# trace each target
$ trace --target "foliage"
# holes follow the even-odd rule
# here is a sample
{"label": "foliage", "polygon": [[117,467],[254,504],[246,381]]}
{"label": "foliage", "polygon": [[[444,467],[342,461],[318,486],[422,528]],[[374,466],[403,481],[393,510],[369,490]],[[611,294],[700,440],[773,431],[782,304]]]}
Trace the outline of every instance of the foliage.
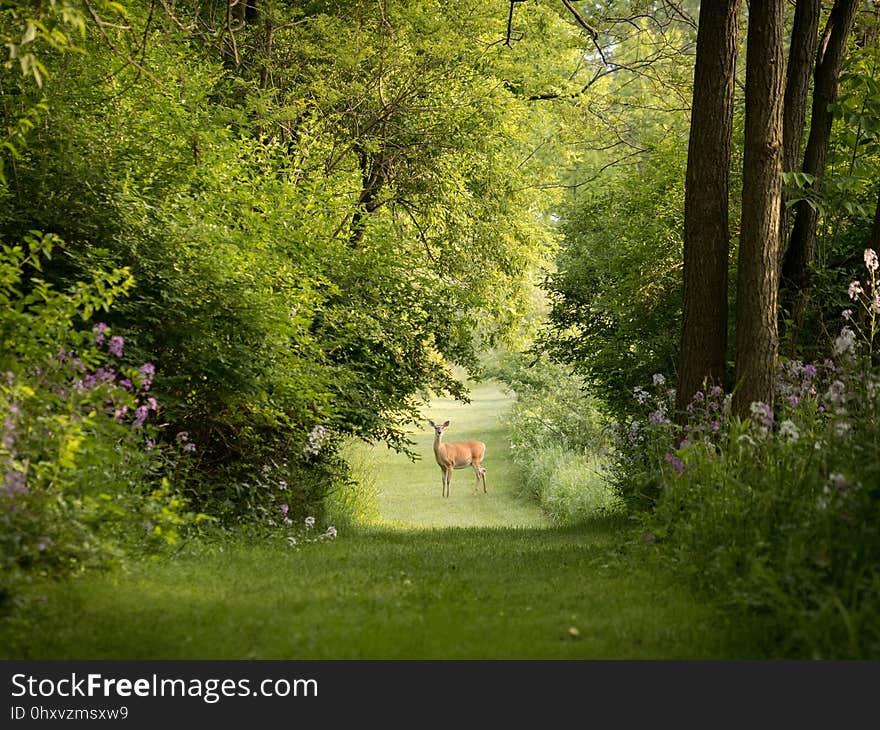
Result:
{"label": "foliage", "polygon": [[679,330],[681,299],[681,243],[684,163],[683,148],[659,144],[653,155],[640,166],[616,173],[600,187],[585,190],[570,208],[564,225],[565,243],[557,258],[557,272],[549,274],[545,285],[552,300],[548,326],[542,334],[542,346],[556,360],[566,364],[601,390],[610,407],[624,414],[631,408],[630,394],[634,387],[649,380],[652,374],[673,367],[679,342],[672,334]]}
{"label": "foliage", "polygon": [[878,321],[876,253],[865,251],[866,281],[852,283],[848,291],[858,306],[845,312],[846,322],[830,348],[834,357],[814,364],[791,360],[781,365],[777,383],[777,412],[760,403],[752,404],[752,417],[744,421],[729,417],[728,397],[719,391],[698,394],[685,433],[669,422],[657,403],[670,403],[663,394],[636,393],[649,417],[623,430],[628,436],[618,439],[619,484],[625,496],[646,491],[637,485],[650,478],[655,509],[642,518],[676,565],[702,587],[727,596],[732,603],[770,614],[777,625],[779,646],[785,655],[824,658],[873,658],[880,654],[880,580],[880,548],[878,476],[878,376],[873,358]]}
{"label": "foliage", "polygon": [[31,571],[70,573],[101,562],[125,545],[154,546],[176,543],[181,527],[197,520],[164,475],[164,461],[153,424],[160,404],[149,392],[155,370],[151,362],[135,366],[124,355],[125,339],[102,324],[93,329],[83,326],[96,310],[104,310],[132,287],[128,270],[96,271],[91,281],[76,282],[65,292],[58,291],[41,277],[42,262],[61,246],[56,236],[31,232],[21,246],[4,245],[0,257],[0,411],[2,434],[0,445],[0,564],[3,576],[0,592],[6,593],[20,577]]}
{"label": "foliage", "polygon": [[516,394],[516,400],[507,417],[511,435],[511,456],[519,469],[524,496],[535,499],[556,524],[576,524],[618,511],[620,505],[601,472],[597,454],[602,444],[601,414],[597,400],[585,391],[580,380],[570,375],[560,366],[539,358],[528,364],[524,356],[507,355],[500,356],[498,363],[488,371]]}
{"label": "foliage", "polygon": [[[300,516],[319,513],[325,495],[352,487],[338,449],[350,436],[408,448],[405,431],[428,392],[465,396],[447,363],[474,364],[477,350],[514,332],[527,310],[529,273],[552,245],[543,216],[553,143],[542,143],[544,156],[531,155],[535,127],[548,137],[553,114],[529,105],[525,97],[548,77],[532,73],[536,52],[503,47],[504,9],[477,3],[311,3],[304,7],[270,2],[230,23],[210,5],[182,2],[172,7],[134,0],[122,6],[68,4],[72,27],[63,26],[76,52],[48,46],[41,57],[40,124],[26,130],[27,143],[15,144],[14,167],[1,194],[0,235],[15,241],[31,229],[50,231],[69,244],[44,273],[59,289],[97,269],[129,268],[135,284],[105,320],[114,330],[125,331],[128,351],[158,368],[154,391],[163,406],[165,446],[175,448],[174,435],[184,431],[197,449],[187,468],[186,493],[194,505],[236,523],[276,509],[279,483],[290,484],[285,500]],[[557,15],[543,8],[529,22],[557,37],[545,56],[576,58],[577,36]],[[28,116],[35,81],[7,72],[1,81],[9,92],[8,121]],[[29,20],[11,11],[1,18],[4,37],[12,39]],[[308,436],[318,426],[328,435],[318,452],[307,455]],[[42,14],[60,12],[61,4],[37,4]]]}

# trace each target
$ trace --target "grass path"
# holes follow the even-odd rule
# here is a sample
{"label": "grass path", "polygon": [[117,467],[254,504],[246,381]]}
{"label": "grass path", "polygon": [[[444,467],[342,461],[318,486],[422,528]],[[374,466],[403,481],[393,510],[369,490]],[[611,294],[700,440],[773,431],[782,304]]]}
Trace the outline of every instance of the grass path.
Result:
{"label": "grass path", "polygon": [[[425,413],[424,428],[411,434],[415,444],[413,448],[422,458],[416,462],[385,447],[361,447],[368,452],[367,462],[375,467],[381,525],[409,528],[476,527],[548,527],[549,523],[536,506],[516,497],[517,479],[514,466],[508,457],[509,447],[501,418],[509,406],[509,398],[497,385],[489,383],[475,386],[470,393],[471,403],[465,404],[449,399],[434,399]],[[482,488],[473,496],[475,477],[471,468],[454,471],[449,499],[441,498],[441,471],[434,460],[433,445],[434,432],[427,424],[428,418],[438,422],[449,419],[451,424],[443,440],[449,442],[477,439],[485,442],[487,447],[485,461],[488,493],[484,494]]]}
{"label": "grass path", "polygon": [[173,559],[135,561],[127,567],[70,581],[33,583],[27,608],[0,619],[0,658],[39,659],[592,659],[748,658],[759,656],[743,639],[742,628],[714,606],[697,599],[670,577],[633,530],[620,521],[606,521],[574,529],[550,528],[536,507],[515,498],[515,477],[506,459],[505,433],[498,419],[506,404],[503,394],[489,385],[475,389],[471,406],[435,401],[427,417],[451,418],[450,441],[478,437],[486,440],[489,494],[472,495],[472,473],[456,472],[450,499],[441,498],[440,470],[433,462],[430,430],[418,434],[417,448],[426,458],[415,463],[385,450],[373,451],[383,523],[341,532],[337,540],[291,548],[282,538],[194,543]]}

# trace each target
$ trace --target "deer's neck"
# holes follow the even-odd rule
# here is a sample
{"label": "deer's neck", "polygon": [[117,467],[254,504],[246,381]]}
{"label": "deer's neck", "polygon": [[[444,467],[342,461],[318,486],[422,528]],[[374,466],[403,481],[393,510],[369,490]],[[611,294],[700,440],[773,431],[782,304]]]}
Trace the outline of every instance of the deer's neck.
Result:
{"label": "deer's neck", "polygon": [[436,435],[433,443],[433,447],[435,454],[445,454],[445,444],[441,443],[442,435]]}

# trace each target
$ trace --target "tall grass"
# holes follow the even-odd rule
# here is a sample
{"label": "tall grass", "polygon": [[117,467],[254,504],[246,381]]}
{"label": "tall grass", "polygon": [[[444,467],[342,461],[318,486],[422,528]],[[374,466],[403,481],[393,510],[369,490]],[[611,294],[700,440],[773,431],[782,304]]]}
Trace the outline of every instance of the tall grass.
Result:
{"label": "tall grass", "polygon": [[601,467],[600,454],[603,438],[599,403],[584,389],[581,381],[565,372],[560,366],[543,360],[529,365],[522,356],[508,355],[501,358],[491,372],[517,396],[507,418],[511,439],[511,457],[519,469],[522,494],[536,500],[551,520],[558,525],[577,524],[622,511],[623,504],[608,481]]}

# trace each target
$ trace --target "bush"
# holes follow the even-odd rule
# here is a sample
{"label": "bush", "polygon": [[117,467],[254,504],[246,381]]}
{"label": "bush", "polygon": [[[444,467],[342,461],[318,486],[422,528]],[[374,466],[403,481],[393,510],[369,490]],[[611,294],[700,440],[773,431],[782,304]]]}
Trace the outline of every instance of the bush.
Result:
{"label": "bush", "polygon": [[32,232],[21,247],[4,245],[0,254],[0,447],[0,564],[3,576],[0,593],[8,593],[16,581],[30,571],[70,573],[100,563],[126,546],[175,543],[181,526],[196,520],[165,475],[170,456],[156,446],[156,429],[151,424],[160,406],[149,390],[155,371],[150,363],[128,364],[124,356],[125,340],[102,323],[90,328],[87,321],[97,310],[106,309],[132,286],[127,270],[96,271],[91,282],[78,282],[66,292],[57,292],[39,276],[43,262],[61,242],[56,237]]}
{"label": "bush", "polygon": [[508,417],[511,434],[511,456],[520,469],[523,495],[536,499],[553,521],[560,524],[580,523],[601,514],[617,511],[621,504],[599,470],[597,454],[602,442],[601,415],[598,402],[587,393],[578,379],[566,373],[561,366],[540,359],[528,365],[524,355],[506,355],[489,372],[517,395]]}
{"label": "bush", "polygon": [[727,397],[717,389],[696,395],[686,429],[678,429],[665,416],[674,396],[658,382],[653,394],[638,388],[635,394],[648,417],[616,430],[615,476],[618,489],[631,505],[654,506],[640,517],[677,567],[701,587],[728,598],[734,604],[768,614],[778,627],[777,645],[786,655],[821,658],[880,658],[880,440],[880,377],[874,364],[874,341],[879,322],[876,253],[867,251],[868,283],[849,286],[857,312],[845,312],[846,323],[830,348],[834,357],[814,364],[788,360],[779,366],[775,409],[755,402],[748,420],[730,418]]}

